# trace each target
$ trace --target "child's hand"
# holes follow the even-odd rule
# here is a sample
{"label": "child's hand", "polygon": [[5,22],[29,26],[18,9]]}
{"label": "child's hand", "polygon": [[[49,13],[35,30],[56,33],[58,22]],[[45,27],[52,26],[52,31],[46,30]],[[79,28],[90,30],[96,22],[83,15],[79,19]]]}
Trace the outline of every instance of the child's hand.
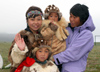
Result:
{"label": "child's hand", "polygon": [[21,51],[25,49],[25,43],[23,37],[22,39],[19,33],[17,35],[16,33],[15,40],[15,41],[18,47]]}
{"label": "child's hand", "polygon": [[54,25],[54,22],[50,22],[49,27],[50,25],[51,30],[55,31],[59,28],[58,27],[55,23]]}

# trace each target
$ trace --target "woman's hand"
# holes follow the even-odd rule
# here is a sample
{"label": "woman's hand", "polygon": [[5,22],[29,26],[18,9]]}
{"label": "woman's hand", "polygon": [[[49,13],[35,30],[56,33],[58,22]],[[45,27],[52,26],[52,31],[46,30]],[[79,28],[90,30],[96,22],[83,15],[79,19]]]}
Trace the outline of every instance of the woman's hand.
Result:
{"label": "woman's hand", "polygon": [[18,32],[15,36],[15,41],[19,49],[22,51],[25,49],[25,43],[23,37],[22,39],[19,33]]}

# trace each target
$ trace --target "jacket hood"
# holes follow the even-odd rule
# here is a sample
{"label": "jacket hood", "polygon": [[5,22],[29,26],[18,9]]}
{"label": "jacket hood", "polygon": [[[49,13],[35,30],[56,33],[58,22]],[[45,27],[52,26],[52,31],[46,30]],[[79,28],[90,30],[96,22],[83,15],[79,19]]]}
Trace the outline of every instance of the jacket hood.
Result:
{"label": "jacket hood", "polygon": [[87,29],[91,31],[91,32],[95,30],[95,27],[91,16],[90,14],[88,18],[82,26],[80,26],[80,31],[85,30],[83,29]]}

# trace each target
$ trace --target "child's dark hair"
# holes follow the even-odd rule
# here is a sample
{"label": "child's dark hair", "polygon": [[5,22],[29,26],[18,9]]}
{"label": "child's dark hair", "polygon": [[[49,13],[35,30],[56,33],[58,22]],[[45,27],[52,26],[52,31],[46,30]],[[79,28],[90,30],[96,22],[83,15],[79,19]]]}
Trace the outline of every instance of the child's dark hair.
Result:
{"label": "child's dark hair", "polygon": [[[29,7],[29,8],[26,12],[26,16],[25,14],[26,18],[26,20],[28,20],[27,15],[30,11],[36,10],[41,12],[43,14],[42,10],[38,7],[34,6],[33,6]],[[38,15],[34,15],[34,19],[36,16],[40,16]],[[33,17],[33,16],[32,14],[29,18]]]}
{"label": "child's dark hair", "polygon": [[86,21],[89,16],[89,11],[87,6],[86,5],[82,5],[78,3],[79,4],[75,4],[70,10],[70,15],[71,13],[75,16],[81,17],[80,18],[80,22],[82,22],[82,24]]}

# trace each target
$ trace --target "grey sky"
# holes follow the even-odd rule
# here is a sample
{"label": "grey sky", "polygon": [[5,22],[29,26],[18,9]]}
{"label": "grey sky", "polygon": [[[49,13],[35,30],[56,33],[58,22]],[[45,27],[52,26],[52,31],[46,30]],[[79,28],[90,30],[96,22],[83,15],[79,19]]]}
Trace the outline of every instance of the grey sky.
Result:
{"label": "grey sky", "polygon": [[89,8],[90,13],[93,19],[94,23],[96,27],[96,29],[93,33],[94,37],[96,35],[100,35],[100,27],[99,29],[100,25],[99,23],[100,17],[99,18],[100,14],[100,4],[99,0],[0,0],[0,33],[16,33],[25,28],[26,26],[26,22],[25,15],[26,11],[29,7],[33,5],[36,6],[40,7],[42,10],[43,11],[44,11],[46,7],[50,4],[55,4],[58,8],[59,6],[59,8],[63,15],[66,19],[68,22],[69,20],[69,11],[72,6],[77,3],[79,3],[87,5]]}

